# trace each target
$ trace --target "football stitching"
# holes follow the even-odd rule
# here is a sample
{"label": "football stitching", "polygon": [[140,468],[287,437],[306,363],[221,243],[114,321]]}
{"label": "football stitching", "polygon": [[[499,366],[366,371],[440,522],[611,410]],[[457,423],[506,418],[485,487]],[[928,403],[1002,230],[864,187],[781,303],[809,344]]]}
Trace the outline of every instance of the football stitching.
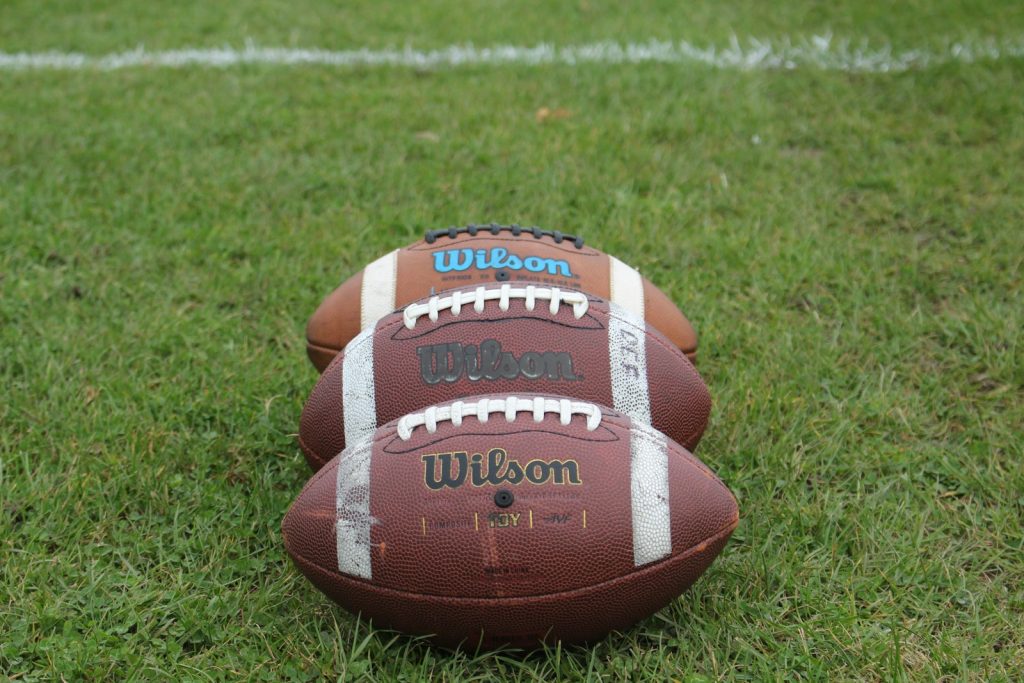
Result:
{"label": "football stitching", "polygon": [[461,227],[452,227],[441,229],[427,230],[424,237],[424,242],[431,245],[440,237],[447,237],[453,240],[464,233],[474,237],[481,233],[496,237],[502,232],[510,232],[514,238],[526,234],[537,239],[549,237],[557,244],[567,241],[571,242],[578,250],[583,248],[584,242],[583,237],[569,234],[556,230],[545,230],[535,226],[524,227],[517,224],[505,225],[491,223],[486,225],[472,224]]}

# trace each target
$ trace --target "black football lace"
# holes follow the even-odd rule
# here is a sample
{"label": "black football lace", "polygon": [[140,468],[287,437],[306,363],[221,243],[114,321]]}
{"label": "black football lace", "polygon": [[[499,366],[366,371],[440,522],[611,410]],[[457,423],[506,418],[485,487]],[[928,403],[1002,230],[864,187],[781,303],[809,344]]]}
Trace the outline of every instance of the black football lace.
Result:
{"label": "black football lace", "polygon": [[584,242],[583,237],[564,233],[557,230],[544,230],[536,226],[528,227],[516,224],[508,225],[502,225],[494,223],[489,224],[472,224],[465,226],[431,230],[426,231],[424,239],[428,244],[432,244],[440,237],[456,238],[461,234],[468,234],[474,237],[482,232],[497,236],[502,232],[508,232],[517,237],[526,234],[531,235],[536,239],[551,237],[556,244],[565,241],[570,241],[578,249],[582,249]]}

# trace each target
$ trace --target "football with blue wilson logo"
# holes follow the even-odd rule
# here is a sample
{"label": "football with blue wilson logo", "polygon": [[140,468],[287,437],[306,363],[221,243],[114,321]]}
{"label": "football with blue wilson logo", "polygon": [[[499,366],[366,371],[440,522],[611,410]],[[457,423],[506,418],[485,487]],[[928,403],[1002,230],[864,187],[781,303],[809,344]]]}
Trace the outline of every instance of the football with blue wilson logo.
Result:
{"label": "football with blue wilson logo", "polygon": [[697,349],[697,336],[691,323],[665,294],[626,263],[585,244],[581,237],[536,228],[490,224],[428,231],[423,240],[384,255],[342,283],[320,305],[307,324],[307,353],[320,372],[353,337],[392,311],[431,294],[466,285],[492,285],[515,280],[542,286],[576,289],[604,298],[648,321],[694,361]]}
{"label": "football with blue wilson logo", "polygon": [[535,647],[541,643],[594,641],[614,630],[623,630],[673,601],[710,566],[739,522],[736,500],[722,482],[690,452],[648,425],[613,409],[564,397],[491,395],[433,405],[390,422],[355,441],[314,475],[289,510],[282,524],[285,545],[300,571],[333,601],[379,626],[429,636],[442,645]]}
{"label": "football with blue wilson logo", "polygon": [[316,470],[348,445],[373,432],[379,425],[434,404],[480,394],[497,393],[550,393],[608,406],[658,430],[693,451],[707,424],[711,406],[709,391],[686,355],[662,333],[627,309],[611,301],[577,291],[515,282],[462,287],[416,301],[384,317],[356,336],[321,375],[306,404],[300,420],[299,444],[310,465]]}

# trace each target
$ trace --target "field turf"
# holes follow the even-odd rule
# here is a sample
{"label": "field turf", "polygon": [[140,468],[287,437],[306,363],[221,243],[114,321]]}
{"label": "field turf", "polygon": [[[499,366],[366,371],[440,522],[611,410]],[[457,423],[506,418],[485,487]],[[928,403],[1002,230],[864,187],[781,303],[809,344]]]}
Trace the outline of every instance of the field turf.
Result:
{"label": "field turf", "polygon": [[[1024,58],[1001,58],[871,76],[804,67],[790,71],[714,69],[696,64],[473,66],[440,69],[249,66],[226,68],[0,71],[0,674],[14,680],[512,680],[1024,680],[1024,305],[1021,282],[1024,232]],[[278,529],[283,513],[310,474],[295,443],[298,415],[316,376],[304,356],[304,322],[325,293],[376,255],[419,238],[426,228],[493,220],[562,229],[636,266],[677,301],[701,333],[699,367],[714,395],[716,409],[699,453],[739,498],[742,523],[720,559],[686,595],[639,626],[588,648],[452,654],[359,622],[318,594],[286,559]],[[1018,3],[919,2],[874,8],[865,3],[637,3],[449,2],[389,10],[365,1],[338,9],[314,2],[178,3],[173,8],[123,1],[83,3],[9,1],[0,5],[0,52],[78,51],[97,55],[128,49],[262,45],[332,48],[679,39],[727,45],[730,36],[778,38],[823,33],[911,50],[962,38],[1021,38],[1024,15]]]}

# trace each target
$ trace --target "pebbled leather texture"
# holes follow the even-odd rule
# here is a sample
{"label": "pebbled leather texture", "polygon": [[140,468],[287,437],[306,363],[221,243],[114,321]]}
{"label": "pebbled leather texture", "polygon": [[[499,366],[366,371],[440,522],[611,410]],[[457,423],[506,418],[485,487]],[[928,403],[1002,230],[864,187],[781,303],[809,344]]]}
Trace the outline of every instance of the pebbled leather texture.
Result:
{"label": "pebbled leather texture", "polygon": [[[425,239],[398,250],[393,308],[398,308],[428,295],[467,285],[493,285],[508,281],[519,281],[578,290],[608,299],[612,288],[609,255],[582,243],[577,237],[569,235],[556,242],[554,231],[541,231],[536,238],[532,229],[525,228],[516,236],[510,226],[504,226],[494,235],[487,226],[478,226],[474,235],[467,228],[453,229],[453,237],[448,236],[448,231],[430,231],[435,236],[429,241]],[[330,361],[360,330],[363,271],[359,271],[327,296],[310,319],[307,328],[307,352],[316,369],[323,371]],[[645,319],[695,362],[698,340],[693,325],[672,301],[646,278],[641,278]],[[476,253],[483,252],[485,265],[508,263],[510,255],[522,260],[534,257],[552,265],[535,273],[525,268],[477,267]],[[435,266],[439,257],[446,266],[450,257],[459,265],[468,264],[465,270],[436,271]],[[474,259],[465,261],[471,253]]]}
{"label": "pebbled leather texture", "polygon": [[[439,310],[436,322],[425,315],[418,318],[411,330],[405,325],[401,310],[379,320],[371,336],[360,337],[326,369],[309,397],[300,420],[299,444],[314,470],[341,451],[346,442],[345,427],[358,422],[345,411],[359,410],[361,417],[367,413],[366,391],[350,404],[343,403],[346,355],[359,355],[358,369],[372,367],[375,374],[373,403],[377,419],[369,421],[369,428],[436,403],[486,393],[553,393],[621,409],[636,405],[630,415],[646,422],[693,451],[704,432],[711,410],[710,393],[693,365],[678,348],[651,326],[591,295],[586,313],[577,319],[571,306],[563,305],[552,315],[545,301],[538,301],[532,311],[522,299],[509,300],[508,310],[502,310],[496,301],[488,301],[480,313],[467,304],[456,314],[450,309]],[[637,391],[625,391],[620,385],[627,380],[637,383]],[[609,327],[618,320],[619,334],[610,341]],[[373,343],[372,355],[364,345]],[[471,286],[458,291],[474,291]]]}
{"label": "pebbled leather texture", "polygon": [[[574,415],[566,426],[551,412],[538,421],[528,412],[518,413],[511,422],[499,412],[483,423],[475,416],[437,423],[435,432],[417,426],[408,440],[399,439],[395,421],[377,429],[373,436],[334,458],[310,479],[281,524],[286,546],[298,567],[318,588],[343,607],[380,625],[414,634],[430,634],[443,645],[533,647],[542,642],[586,642],[627,627],[668,604],[697,579],[717,556],[739,521],[736,500],[720,480],[685,448],[603,406],[600,426],[588,431],[585,417]],[[482,455],[476,481],[471,466],[460,484],[438,485],[440,454]],[[636,500],[652,493],[641,490],[653,480],[650,471],[637,474],[637,456],[642,468],[663,468],[667,516],[648,517]],[[637,561],[637,538],[659,525],[669,546],[657,561]],[[360,511],[353,517],[347,483],[339,480],[338,471],[353,472],[357,467],[368,483],[355,499]],[[488,470],[488,453],[497,448],[504,456],[497,471]],[[368,524],[368,540],[347,531],[353,522]],[[660,457],[636,452],[638,442],[661,449]],[[516,480],[515,467],[533,468],[533,477]],[[498,505],[497,491],[511,492],[512,502]],[[368,556],[368,565],[350,562],[351,555]]]}

